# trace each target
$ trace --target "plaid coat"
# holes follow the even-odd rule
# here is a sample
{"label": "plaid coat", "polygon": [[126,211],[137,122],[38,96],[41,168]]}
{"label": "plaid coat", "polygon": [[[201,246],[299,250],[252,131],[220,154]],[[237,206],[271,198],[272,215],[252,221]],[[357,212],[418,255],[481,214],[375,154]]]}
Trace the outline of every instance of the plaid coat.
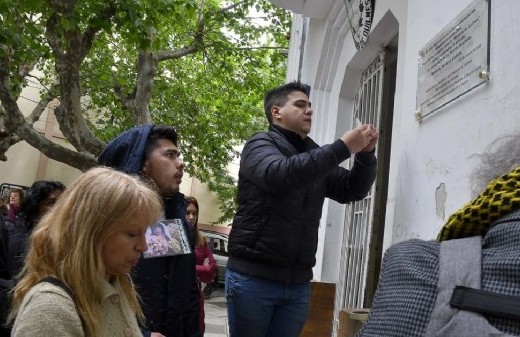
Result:
{"label": "plaid coat", "polygon": [[[375,295],[372,309],[366,322],[356,336],[360,337],[419,336],[424,336],[437,296],[437,284],[439,268],[439,253],[440,243],[436,241],[425,241],[414,239],[399,243],[389,248],[385,254],[382,266],[378,289]],[[515,211],[494,222],[490,229],[484,237],[482,245],[482,272],[481,289],[503,294],[520,296],[520,211]],[[520,321],[486,315],[488,322],[500,331],[520,337]]]}

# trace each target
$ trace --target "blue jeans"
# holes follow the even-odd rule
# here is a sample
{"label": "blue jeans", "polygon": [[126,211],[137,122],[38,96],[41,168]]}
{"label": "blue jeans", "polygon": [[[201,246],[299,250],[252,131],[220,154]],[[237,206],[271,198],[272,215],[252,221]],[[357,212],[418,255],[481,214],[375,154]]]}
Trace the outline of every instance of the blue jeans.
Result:
{"label": "blue jeans", "polygon": [[228,269],[226,273],[226,286],[225,286],[230,333],[230,337],[298,337],[308,316],[310,297],[310,282],[298,283],[288,283],[266,280],[239,273]]}

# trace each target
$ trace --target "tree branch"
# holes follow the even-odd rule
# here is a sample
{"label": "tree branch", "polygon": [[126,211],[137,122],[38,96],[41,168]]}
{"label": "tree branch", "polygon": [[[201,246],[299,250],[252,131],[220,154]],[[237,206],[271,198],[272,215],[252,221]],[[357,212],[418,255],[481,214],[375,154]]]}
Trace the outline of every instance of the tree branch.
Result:
{"label": "tree branch", "polygon": [[134,118],[135,124],[144,124],[152,122],[149,106],[157,63],[165,60],[178,59],[190,54],[192,54],[200,50],[204,39],[204,21],[203,14],[204,0],[198,14],[197,26],[192,43],[179,49],[163,51],[155,54],[147,50],[140,53],[137,66],[137,80],[135,88],[135,96],[130,101],[119,92],[119,96],[122,104],[130,110]]}
{"label": "tree branch", "polygon": [[90,153],[80,152],[63,147],[49,140],[36,131],[26,123],[19,128],[17,133],[21,135],[25,141],[34,147],[39,149],[43,154],[50,158],[64,163],[83,171],[88,169],[97,165],[96,157]]}
{"label": "tree branch", "polygon": [[204,33],[205,23],[201,12],[199,12],[197,27],[194,37],[194,39],[190,45],[178,49],[159,52],[156,54],[156,58],[157,62],[173,59],[178,59],[187,55],[192,54],[199,51],[204,41]]}
{"label": "tree branch", "polygon": [[133,115],[135,123],[139,125],[146,124],[151,124],[152,120],[149,110],[149,105],[153,84],[155,72],[157,65],[156,59],[154,57],[153,53],[149,52],[141,52],[138,61],[137,81],[135,89],[135,97],[128,105]]}
{"label": "tree branch", "polygon": [[261,46],[253,46],[249,47],[237,47],[232,49],[237,50],[273,50],[284,49],[288,49],[286,48],[281,47],[277,46],[275,47]]}
{"label": "tree branch", "polygon": [[118,97],[124,109],[129,110],[131,110],[131,101],[133,100],[124,94],[120,85],[115,85],[113,89],[114,89],[114,92]]}
{"label": "tree branch", "polygon": [[7,121],[6,120],[6,112],[2,105],[0,103],[0,139],[9,136],[6,126]]}
{"label": "tree branch", "polygon": [[36,121],[38,121],[41,115],[48,105],[54,98],[49,94],[47,94],[40,100],[29,116],[25,119],[28,124],[32,126]]}
{"label": "tree branch", "polygon": [[[94,25],[90,26],[83,37],[80,33],[80,26],[76,25],[73,29],[64,30],[64,34],[59,34],[59,17],[71,18],[74,16],[75,0],[60,1],[56,0],[51,0],[50,4],[55,13],[51,15],[46,24],[46,33],[47,39],[56,57],[55,68],[60,84],[60,104],[55,110],[56,118],[63,134],[72,145],[80,152],[100,153],[106,144],[95,136],[89,127],[83,115],[81,101],[83,94],[81,89],[80,72],[81,64],[92,45],[95,34],[101,28]],[[99,16],[108,15],[115,10],[110,7],[101,10]]]}
{"label": "tree branch", "polygon": [[58,15],[56,14],[51,15],[46,24],[46,31],[45,35],[48,43],[57,58],[63,58],[64,54],[60,47],[60,40],[57,33],[56,29],[58,20]]}
{"label": "tree branch", "polygon": [[46,87],[46,85],[42,82],[40,78],[31,74],[28,73],[25,77],[33,78],[48,92],[50,92],[50,89]]}
{"label": "tree branch", "polygon": [[179,49],[165,51],[159,52],[156,55],[156,59],[158,62],[166,60],[177,59],[181,58],[187,55],[195,53],[200,49],[195,41],[193,43],[188,46],[183,47]]}
{"label": "tree branch", "polygon": [[10,134],[6,133],[7,134],[0,133],[0,161],[7,161],[7,158],[6,153],[9,148],[15,144],[22,140],[18,135],[14,134]]}
{"label": "tree branch", "polygon": [[[23,139],[32,146],[40,151],[48,157],[64,163],[81,170],[85,170],[96,165],[96,159],[91,153],[78,152],[68,149],[53,142],[43,136],[38,132],[26,121],[15,100],[9,91],[8,86],[9,81],[5,73],[0,72],[0,101],[2,104],[2,109],[0,109],[0,119],[3,123],[5,130],[1,133],[0,140],[0,160],[7,160],[5,153],[10,147]],[[41,109],[40,105],[37,109]]]}
{"label": "tree branch", "polygon": [[83,60],[86,56],[88,52],[91,48],[95,37],[99,31],[104,27],[95,22],[111,22],[111,18],[116,14],[116,8],[114,2],[109,2],[108,6],[100,11],[95,18],[91,20],[90,25],[86,29],[84,34],[82,38],[82,52],[81,59]]}
{"label": "tree branch", "polygon": [[232,4],[226,7],[221,8],[219,11],[220,12],[226,12],[231,10],[237,7],[242,5],[243,4],[248,2],[250,0],[242,0],[244,1],[240,1],[234,4]]}

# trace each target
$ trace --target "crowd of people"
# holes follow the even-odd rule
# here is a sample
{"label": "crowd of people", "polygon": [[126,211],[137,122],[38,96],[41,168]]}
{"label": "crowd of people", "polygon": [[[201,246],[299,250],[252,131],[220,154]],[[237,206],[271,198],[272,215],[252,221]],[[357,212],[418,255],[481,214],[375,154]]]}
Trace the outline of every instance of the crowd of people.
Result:
{"label": "crowd of people", "polygon": [[[0,222],[2,249],[0,252],[0,294],[1,300],[0,310],[3,323],[6,317],[9,303],[8,291],[14,286],[16,280],[20,277],[24,262],[24,258],[28,250],[28,244],[29,238],[34,228],[39,221],[51,208],[56,202],[65,188],[64,184],[58,181],[37,181],[25,192],[21,189],[16,188],[9,191],[7,198],[8,202],[0,205],[4,205],[0,208]],[[0,326],[0,335],[8,335],[9,330],[4,326]]]}
{"label": "crowd of people", "polygon": [[[108,143],[98,159],[99,166],[83,173],[67,188],[59,181],[37,181],[26,191],[13,189],[4,204],[0,204],[0,313],[4,324],[0,328],[0,336],[144,336],[144,337],[199,337],[204,335],[204,284],[210,288],[218,268],[207,241],[198,228],[199,204],[194,197],[185,197],[180,190],[185,165],[180,156],[177,131],[171,125],[139,125],[124,132]],[[309,100],[309,87],[294,81],[268,91],[263,102],[269,129],[251,136],[242,152],[238,181],[238,206],[227,246],[230,251],[225,282],[230,337],[299,337],[309,313],[310,283],[316,259],[318,229],[325,197],[345,204],[365,198],[375,180],[377,161],[375,155],[379,132],[366,123],[346,132],[332,144],[319,146],[308,135],[311,129],[313,111]],[[516,244],[520,240],[519,227],[511,225],[520,221],[520,136],[509,138],[502,148],[508,149],[484,163],[503,162],[506,155],[516,159],[507,161],[507,167],[482,166],[481,170],[490,173],[485,178],[489,185],[476,200],[451,217],[437,241],[409,241],[388,249],[382,268],[381,278],[370,316],[359,336],[440,336],[442,331],[455,331],[457,336],[478,336],[475,329],[465,331],[452,317],[465,321],[448,303],[454,285],[445,265],[456,259],[452,250],[458,246],[458,239],[476,236],[484,239],[461,245],[478,255],[468,272],[456,278],[475,279],[463,285],[481,290],[489,298],[497,294],[507,295],[505,302],[494,302],[495,306],[484,307],[485,316],[473,314],[474,327],[497,335],[520,334],[520,317],[515,303],[520,295],[520,258]],[[482,271],[477,276],[467,276],[477,268],[482,254]],[[506,319],[498,309],[496,303],[507,303]],[[339,164],[352,157],[353,167],[347,170]],[[156,254],[145,254],[152,247],[157,247]],[[405,316],[405,324],[394,324]]]}

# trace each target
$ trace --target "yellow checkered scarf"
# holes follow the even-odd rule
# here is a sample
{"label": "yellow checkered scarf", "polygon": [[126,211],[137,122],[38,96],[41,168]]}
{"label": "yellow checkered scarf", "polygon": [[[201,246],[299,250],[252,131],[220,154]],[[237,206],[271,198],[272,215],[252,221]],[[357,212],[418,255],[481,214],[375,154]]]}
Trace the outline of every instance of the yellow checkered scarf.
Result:
{"label": "yellow checkered scarf", "polygon": [[510,212],[520,209],[520,167],[518,167],[508,173],[490,182],[485,190],[476,198],[451,215],[439,234],[437,239],[440,241],[462,238],[479,235],[484,236],[492,223]]}

